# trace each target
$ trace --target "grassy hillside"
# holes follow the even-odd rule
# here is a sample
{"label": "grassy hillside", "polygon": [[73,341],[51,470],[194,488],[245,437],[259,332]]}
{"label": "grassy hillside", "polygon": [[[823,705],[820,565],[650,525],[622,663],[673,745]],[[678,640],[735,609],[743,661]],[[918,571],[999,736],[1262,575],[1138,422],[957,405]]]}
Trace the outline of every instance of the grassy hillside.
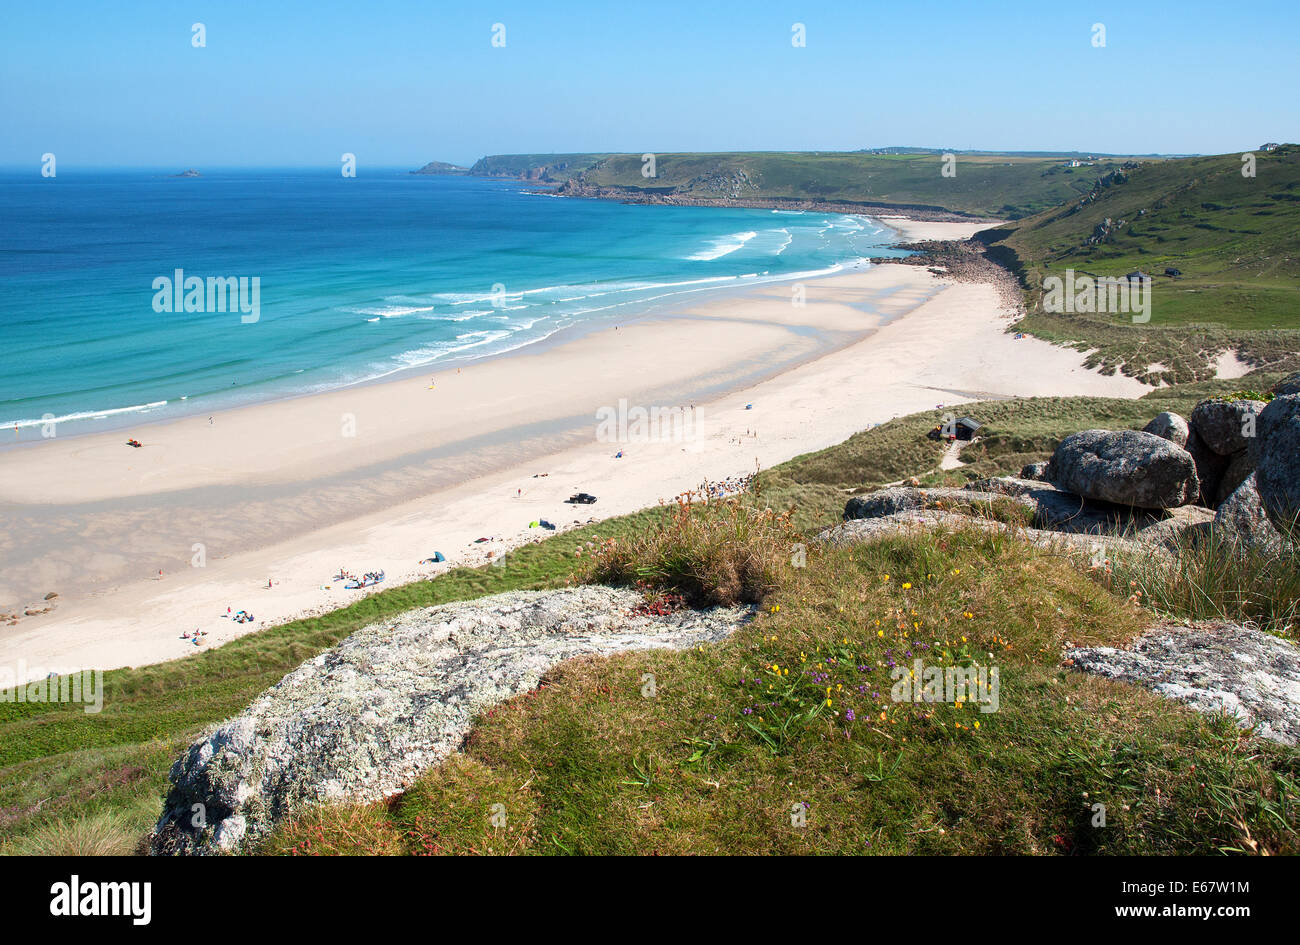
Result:
{"label": "grassy hillside", "polygon": [[[1152,362],[1165,365],[1168,381],[1185,381],[1208,375],[1207,354],[1233,348],[1263,364],[1300,351],[1300,238],[1300,146],[1256,154],[1256,177],[1243,177],[1241,155],[1234,154],[1144,163],[1108,179],[1091,194],[984,235],[992,251],[1016,269],[1027,287],[1031,316],[1021,327],[1052,340],[1077,342],[1098,352],[1092,361],[1141,377]],[[1044,277],[1063,276],[1067,269],[1092,276],[1120,276],[1137,269],[1153,276],[1151,322],[1135,326],[1128,315],[1050,314],[1041,310],[1040,291]],[[1179,269],[1181,275],[1165,276],[1165,268]]]}
{"label": "grassy hillside", "polygon": [[876,206],[908,206],[971,215],[1016,218],[1086,195],[1101,176],[1122,165],[1124,158],[1102,158],[1094,166],[1068,167],[1060,157],[965,153],[957,154],[954,177],[942,176],[942,152],[922,151],[904,154],[875,154],[864,152],[749,152],[656,154],[656,177],[643,177],[641,154],[502,155],[483,158],[471,170],[476,174],[562,181],[572,177],[586,187],[624,189],[629,196],[666,195],[693,200],[780,200],[837,202]]}
{"label": "grassy hillside", "polygon": [[[1296,751],[1244,741],[1228,720],[1196,715],[1143,690],[1071,672],[1058,664],[1064,641],[1119,644],[1141,628],[1141,612],[1065,561],[1010,539],[960,532],[886,541],[863,548],[810,553],[806,568],[786,568],[781,585],[752,624],[720,643],[684,652],[656,651],[566,663],[549,675],[539,692],[515,699],[480,717],[462,756],[430,772],[393,803],[316,810],[282,826],[262,851],[293,854],[908,854],[1198,854],[1297,851]],[[916,654],[929,664],[998,665],[1001,708],[984,714],[971,704],[891,702],[889,666]],[[658,693],[646,699],[639,690],[644,673],[654,673]],[[489,817],[493,804],[503,804],[508,821],[494,829]],[[1106,828],[1092,826],[1094,803],[1106,805]]]}
{"label": "grassy hillside", "polygon": [[[785,570],[760,622],[733,641],[698,652],[642,654],[570,664],[557,671],[540,694],[512,702],[479,721],[467,756],[431,774],[396,805],[334,810],[286,827],[271,850],[530,851],[1137,852],[1294,849],[1296,753],[1241,740],[1234,729],[1142,692],[1069,674],[1057,665],[1062,640],[1120,641],[1155,617],[1128,602],[1129,587],[1112,586],[1014,540],[972,534],[953,540],[891,541],[873,549],[810,555],[808,569]],[[176,662],[107,673],[104,711],[88,716],[75,706],[0,703],[0,852],[129,852],[158,815],[169,765],[201,729],[236,713],[295,666],[365,625],[404,610],[515,589],[557,586],[584,570],[575,550],[612,537],[624,548],[655,532],[660,512],[651,510],[551,537],[509,555],[507,566],[467,569],[370,596],[343,610],[260,632]],[[929,413],[902,418],[763,473],[758,503],[781,510],[796,505],[792,527],[805,538],[838,518],[847,494],[911,475],[938,482],[1009,470],[1045,455],[1062,435],[1087,426],[1135,426],[1162,409],[1179,409],[1231,385],[1216,382],[1155,393],[1140,401],[1053,397],[964,407],[987,424],[985,440],[970,449],[971,468],[940,474]],[[996,652],[1004,671],[1003,712],[989,716],[945,706],[902,712],[855,691],[855,714],[874,723],[844,732],[844,719],[821,709],[805,676],[777,689],[779,712],[754,718],[743,713],[767,687],[749,688],[771,664],[806,668],[831,657],[845,665],[874,665],[904,645],[911,609],[929,639],[942,638],[953,656]],[[1079,794],[1109,792],[1134,815],[1103,837],[1084,829]],[[478,814],[488,797],[507,805],[513,832],[490,836]],[[790,797],[809,802],[815,829],[798,835],[787,832]],[[625,683],[655,671],[665,698],[650,705]],[[1240,601],[1261,590],[1249,585],[1205,602]],[[1275,378],[1262,374],[1235,383],[1263,388]]]}

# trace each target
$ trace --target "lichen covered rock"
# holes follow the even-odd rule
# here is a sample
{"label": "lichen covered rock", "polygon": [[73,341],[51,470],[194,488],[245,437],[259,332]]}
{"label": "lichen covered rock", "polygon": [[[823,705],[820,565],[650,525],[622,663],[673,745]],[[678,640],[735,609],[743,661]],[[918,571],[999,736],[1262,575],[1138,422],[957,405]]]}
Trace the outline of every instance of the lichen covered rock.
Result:
{"label": "lichen covered rock", "polygon": [[1254,726],[1260,736],[1288,745],[1300,744],[1300,654],[1294,644],[1251,627],[1229,623],[1195,625],[1173,624],[1151,629],[1126,650],[1108,647],[1069,649],[1063,656],[1076,670],[1134,683],[1183,702],[1202,712],[1229,712],[1242,727]]}
{"label": "lichen covered rock", "polygon": [[204,733],[173,766],[164,811],[149,841],[153,853],[209,853],[238,851],[268,832],[277,821],[310,805],[332,802],[371,802],[398,792],[461,745],[476,714],[536,686],[546,670],[574,656],[651,648],[688,647],[727,636],[747,618],[749,609],[681,610],[663,617],[634,613],[643,598],[633,591],[584,586],[564,590],[512,593],[407,612],[382,624],[362,628],[332,649],[303,664],[262,695],[242,714]]}
{"label": "lichen covered rock", "polygon": [[1248,400],[1231,400],[1220,398],[1213,398],[1199,402],[1191,413],[1191,426],[1208,448],[1221,456],[1230,456],[1247,448],[1259,415],[1265,405],[1262,401]]}
{"label": "lichen covered rock", "polygon": [[1300,395],[1285,395],[1274,399],[1260,412],[1256,434],[1249,446],[1256,463],[1255,475],[1257,488],[1264,510],[1275,527],[1285,535],[1295,537],[1300,530],[1300,421]]}
{"label": "lichen covered rock", "polygon": [[1255,476],[1251,473],[1216,510],[1213,528],[1223,536],[1268,552],[1274,552],[1280,549],[1283,543],[1281,535],[1268,519],[1256,487]]}
{"label": "lichen covered rock", "polygon": [[1059,444],[1049,464],[1048,477],[1057,488],[1086,498],[1141,508],[1173,508],[1194,501],[1199,491],[1195,462],[1189,453],[1172,442],[1150,433],[1130,430],[1088,430],[1068,436]]}
{"label": "lichen covered rock", "polygon": [[1176,413],[1166,411],[1159,414],[1154,418],[1143,428],[1143,432],[1148,432],[1172,442],[1181,447],[1185,447],[1190,432],[1188,421]]}

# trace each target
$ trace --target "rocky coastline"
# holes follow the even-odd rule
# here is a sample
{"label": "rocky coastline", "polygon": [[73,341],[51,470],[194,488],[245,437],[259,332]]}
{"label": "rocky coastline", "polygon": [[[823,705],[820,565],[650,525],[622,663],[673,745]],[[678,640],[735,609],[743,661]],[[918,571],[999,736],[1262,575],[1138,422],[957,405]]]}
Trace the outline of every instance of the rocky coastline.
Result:
{"label": "rocky coastline", "polygon": [[[696,206],[753,209],[771,209],[871,215],[877,216],[883,213],[906,214],[910,219],[929,222],[982,222],[985,218],[952,212],[937,206],[909,204],[810,200],[804,199],[741,196],[739,191],[721,191],[718,197],[703,197],[680,193],[673,188],[647,189],[595,185],[572,178],[559,186],[547,188],[537,188],[533,192],[547,195],[616,201],[627,204],[679,206]],[[991,224],[1002,222],[997,220],[986,220]]]}

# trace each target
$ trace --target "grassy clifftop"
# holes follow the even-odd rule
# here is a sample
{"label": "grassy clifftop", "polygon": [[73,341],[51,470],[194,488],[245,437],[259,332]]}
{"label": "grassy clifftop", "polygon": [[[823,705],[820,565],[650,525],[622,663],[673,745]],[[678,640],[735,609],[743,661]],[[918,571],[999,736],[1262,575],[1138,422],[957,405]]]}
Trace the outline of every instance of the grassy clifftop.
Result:
{"label": "grassy clifftop", "polygon": [[1100,158],[1095,164],[1071,167],[1063,157],[1014,154],[956,153],[955,175],[943,176],[943,152],[917,149],[908,153],[879,154],[864,152],[747,152],[655,154],[655,177],[643,176],[642,154],[611,154],[499,155],[482,158],[471,170],[481,176],[505,176],[551,182],[574,180],[579,187],[622,192],[607,196],[703,202],[720,201],[810,201],[939,210],[967,215],[1018,218],[1088,194],[1100,177],[1122,165],[1124,158]]}

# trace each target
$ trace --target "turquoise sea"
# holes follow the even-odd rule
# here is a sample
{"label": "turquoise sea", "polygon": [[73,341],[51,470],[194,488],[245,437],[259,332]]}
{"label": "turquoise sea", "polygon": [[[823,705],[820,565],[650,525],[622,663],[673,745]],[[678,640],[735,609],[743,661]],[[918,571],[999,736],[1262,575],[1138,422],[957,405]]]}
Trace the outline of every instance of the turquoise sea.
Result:
{"label": "turquoise sea", "polygon": [[[520,181],[418,176],[394,169],[345,179],[336,171],[205,171],[197,179],[145,171],[0,174],[0,333],[7,366],[0,373],[0,424],[22,430],[54,418],[62,435],[349,385],[452,361],[508,351],[584,323],[620,320],[766,281],[792,281],[863,265],[864,256],[904,255],[888,248],[894,233],[868,217],[832,213],[623,205],[534,194]],[[224,281],[209,299],[209,280],[246,279],[245,310],[224,302]],[[197,277],[202,289],[174,306],[177,271],[182,285]]]}

